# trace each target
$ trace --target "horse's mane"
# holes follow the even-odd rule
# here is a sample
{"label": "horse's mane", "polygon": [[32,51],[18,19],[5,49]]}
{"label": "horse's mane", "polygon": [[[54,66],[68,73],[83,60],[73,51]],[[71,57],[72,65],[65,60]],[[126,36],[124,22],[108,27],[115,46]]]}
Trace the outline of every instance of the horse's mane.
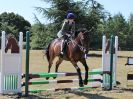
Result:
{"label": "horse's mane", "polygon": [[79,29],[76,31],[75,30],[74,38],[76,38],[80,32],[84,32],[88,30],[85,28],[81,28]]}

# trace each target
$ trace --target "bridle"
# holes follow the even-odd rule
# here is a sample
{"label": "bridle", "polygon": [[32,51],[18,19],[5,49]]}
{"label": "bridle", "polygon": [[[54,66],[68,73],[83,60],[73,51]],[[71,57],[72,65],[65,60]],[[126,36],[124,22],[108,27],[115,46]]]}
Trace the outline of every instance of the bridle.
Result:
{"label": "bridle", "polygon": [[[85,47],[83,43],[82,38],[79,34],[78,37],[80,41],[81,45],[77,43],[77,41],[76,40],[72,40],[71,38],[71,40],[73,44],[73,46],[76,45],[79,47],[82,52],[86,52],[87,48]],[[85,31],[83,34],[83,35],[88,32],[89,31]]]}
{"label": "bridle", "polygon": [[[76,45],[80,48],[81,51],[85,53],[88,49],[84,46],[83,42],[80,36],[78,34],[79,40],[80,38],[81,45],[76,42],[76,40],[73,40],[71,39],[73,46]],[[90,33],[94,28],[93,26],[89,31],[87,30],[84,31],[83,34],[88,33]]]}

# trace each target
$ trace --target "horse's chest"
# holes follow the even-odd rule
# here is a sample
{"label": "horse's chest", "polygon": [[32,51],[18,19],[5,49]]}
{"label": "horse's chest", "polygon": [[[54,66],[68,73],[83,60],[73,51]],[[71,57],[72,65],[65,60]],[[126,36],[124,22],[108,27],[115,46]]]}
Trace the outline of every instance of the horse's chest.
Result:
{"label": "horse's chest", "polygon": [[69,46],[69,49],[68,54],[70,54],[70,57],[73,57],[77,59],[82,58],[80,57],[84,54],[83,53],[78,46]]}

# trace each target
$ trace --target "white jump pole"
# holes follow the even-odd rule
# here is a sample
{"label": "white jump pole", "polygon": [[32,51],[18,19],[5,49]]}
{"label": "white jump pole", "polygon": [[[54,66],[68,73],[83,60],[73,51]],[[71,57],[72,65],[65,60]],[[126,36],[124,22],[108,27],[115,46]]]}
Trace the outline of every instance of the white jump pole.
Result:
{"label": "white jump pole", "polygon": [[113,69],[114,67],[113,72],[113,86],[114,86],[118,85],[116,83],[116,70],[118,57],[118,36],[115,36],[115,50],[114,59],[114,63],[113,67],[114,65]]}
{"label": "white jump pole", "polygon": [[106,55],[105,57],[106,54],[105,55],[106,44],[106,36],[104,35],[102,39],[102,70],[105,71],[105,67],[104,69],[105,65],[104,65],[106,61],[105,62],[106,58]]}
{"label": "white jump pole", "polygon": [[1,84],[0,89],[0,93],[3,93],[4,85],[3,80],[4,82],[4,74],[3,70],[4,62],[5,54],[4,56],[5,52],[5,33],[6,35],[5,31],[2,31],[1,44],[1,67],[0,65],[1,68],[0,73],[1,73],[0,77],[1,75],[0,80],[0,86]]}
{"label": "white jump pole", "polygon": [[[102,71],[110,71],[110,65],[109,67],[110,63],[109,60],[110,62],[109,56],[110,58],[110,54],[105,53],[106,48],[107,44],[106,41],[107,43],[107,41],[105,34],[102,38]],[[102,77],[103,82],[101,86],[105,88],[108,88],[109,86],[109,78],[108,80],[109,76],[108,74],[103,74]]]}
{"label": "white jump pole", "polygon": [[[20,64],[18,68],[20,68],[17,70],[21,72],[18,73],[18,75],[22,75],[22,56],[23,42],[23,33],[21,31],[19,34],[19,50],[20,58],[19,59],[20,63],[18,64]],[[21,82],[22,78],[23,77],[19,76],[18,81],[18,93],[19,93],[23,92],[21,91],[22,89],[21,83],[22,81]]]}

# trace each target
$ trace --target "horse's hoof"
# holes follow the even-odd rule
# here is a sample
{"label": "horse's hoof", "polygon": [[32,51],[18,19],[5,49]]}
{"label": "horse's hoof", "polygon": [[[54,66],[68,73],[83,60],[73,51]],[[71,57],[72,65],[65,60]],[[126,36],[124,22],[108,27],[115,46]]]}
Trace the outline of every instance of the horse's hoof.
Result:
{"label": "horse's hoof", "polygon": [[84,85],[83,84],[79,84],[80,87],[84,87]]}
{"label": "horse's hoof", "polygon": [[58,77],[53,77],[53,79],[56,79]]}
{"label": "horse's hoof", "polygon": [[50,77],[46,77],[46,80],[50,79],[48,78]]}
{"label": "horse's hoof", "polygon": [[88,84],[88,80],[84,80],[84,85],[87,85]]}
{"label": "horse's hoof", "polygon": [[80,82],[79,83],[80,88],[81,87],[85,86],[84,85],[82,81]]}

